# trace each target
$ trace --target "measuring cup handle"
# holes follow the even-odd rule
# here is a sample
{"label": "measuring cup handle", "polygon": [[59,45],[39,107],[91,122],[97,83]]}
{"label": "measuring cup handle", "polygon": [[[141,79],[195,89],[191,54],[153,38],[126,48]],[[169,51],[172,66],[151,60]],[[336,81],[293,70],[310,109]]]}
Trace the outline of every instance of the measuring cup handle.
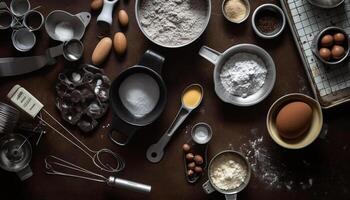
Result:
{"label": "measuring cup handle", "polygon": [[206,194],[210,194],[214,192],[215,190],[211,184],[209,180],[207,180],[202,186],[203,189]]}
{"label": "measuring cup handle", "polygon": [[151,192],[151,186],[140,183],[135,182],[123,179],[117,178],[110,176],[107,182],[107,184],[110,186],[119,187],[125,189],[131,190],[133,191],[147,193]]}
{"label": "measuring cup handle", "polygon": [[23,181],[29,178],[33,175],[33,173],[29,165],[27,167],[20,171],[16,173],[18,177],[19,177],[21,181]]}
{"label": "measuring cup handle", "polygon": [[[129,143],[131,139],[139,128],[135,126],[128,124],[115,115],[114,117],[113,115],[112,125],[111,129],[109,133],[109,137],[111,141],[120,146],[125,146]],[[117,138],[113,136],[119,135],[117,134],[121,134],[127,137],[124,141],[118,141],[121,139],[115,139]]]}
{"label": "measuring cup handle", "polygon": [[225,199],[228,200],[236,200],[237,198],[237,194],[225,194]]}
{"label": "measuring cup handle", "polygon": [[199,55],[206,59],[215,65],[216,65],[219,59],[218,58],[220,57],[221,53],[217,51],[206,46],[202,46],[202,47],[199,52]]}
{"label": "measuring cup handle", "polygon": [[160,76],[161,74],[162,69],[165,59],[165,58],[159,54],[154,51],[150,50],[147,50],[141,59],[139,63],[139,65],[141,65],[152,69],[158,73]]}
{"label": "measuring cup handle", "polygon": [[85,27],[87,27],[90,22],[91,18],[91,14],[88,12],[81,12],[75,15],[81,20]]}

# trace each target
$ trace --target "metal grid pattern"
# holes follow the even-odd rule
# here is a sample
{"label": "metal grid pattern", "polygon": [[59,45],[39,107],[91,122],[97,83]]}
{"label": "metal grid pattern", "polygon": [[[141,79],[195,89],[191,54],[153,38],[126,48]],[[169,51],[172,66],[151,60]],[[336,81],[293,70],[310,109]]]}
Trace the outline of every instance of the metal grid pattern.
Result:
{"label": "metal grid pattern", "polygon": [[345,29],[348,34],[350,33],[350,1],[346,1],[344,5],[334,9],[329,10],[317,8],[308,3],[307,0],[289,0],[287,1],[296,30],[299,44],[303,52],[311,72],[315,85],[321,98],[327,95],[335,95],[345,89],[350,87],[350,61],[344,64],[333,68],[326,68],[313,54],[311,48],[312,41],[317,34],[326,27],[333,26],[337,26]]}

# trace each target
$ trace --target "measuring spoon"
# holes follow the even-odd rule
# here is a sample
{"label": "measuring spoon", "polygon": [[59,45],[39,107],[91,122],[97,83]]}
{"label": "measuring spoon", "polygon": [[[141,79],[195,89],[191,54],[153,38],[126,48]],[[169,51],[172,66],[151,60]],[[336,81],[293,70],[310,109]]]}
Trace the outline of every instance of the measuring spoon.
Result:
{"label": "measuring spoon", "polygon": [[38,56],[24,57],[18,57],[0,58],[0,77],[12,76],[19,75],[27,73],[38,70],[47,65],[51,65],[55,63],[55,59],[53,58],[63,55],[65,59],[71,62],[80,59],[84,51],[84,47],[81,41],[73,39],[55,47],[50,48],[47,50],[45,55]]}
{"label": "measuring spoon", "polygon": [[[147,151],[146,156],[149,161],[153,163],[157,163],[160,162],[163,157],[165,148],[176,131],[192,111],[197,108],[200,104],[202,100],[203,96],[203,89],[201,85],[197,84],[193,84],[189,86],[183,91],[181,102],[182,100],[182,105],[170,127],[160,139],[158,142],[150,146]],[[193,95],[195,92],[200,93],[199,98],[195,98],[191,100],[189,99],[189,95]]]}

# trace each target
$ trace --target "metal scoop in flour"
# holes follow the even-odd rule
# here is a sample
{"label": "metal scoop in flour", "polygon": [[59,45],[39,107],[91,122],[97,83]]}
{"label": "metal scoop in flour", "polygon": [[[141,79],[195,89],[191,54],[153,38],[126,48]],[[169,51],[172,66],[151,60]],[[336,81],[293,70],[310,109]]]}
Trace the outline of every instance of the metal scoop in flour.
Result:
{"label": "metal scoop in flour", "polygon": [[164,153],[164,150],[166,146],[175,132],[185,120],[192,111],[199,106],[202,100],[203,96],[203,89],[201,85],[197,84],[193,84],[191,85],[185,89],[182,95],[182,105],[175,118],[173,122],[169,128],[165,133],[160,139],[158,142],[150,146],[147,151],[146,156],[149,161],[153,163],[157,163],[160,162],[163,157]]}
{"label": "metal scoop in flour", "polygon": [[85,30],[89,23],[91,18],[91,14],[87,12],[82,12],[75,15],[73,15],[65,11],[59,10],[58,10],[51,12],[47,17],[45,23],[45,28],[49,36],[54,40],[64,42],[74,39],[80,40],[83,36],[85,32]]}
{"label": "metal scoop in flour", "polygon": [[71,62],[79,60],[82,56],[84,49],[82,42],[78,40],[70,40],[58,46],[50,48],[47,50],[45,55],[38,56],[24,57],[18,57],[0,58],[0,77],[12,76],[19,75],[27,73],[38,70],[47,65],[52,65],[57,61],[53,58],[63,55],[65,59]]}

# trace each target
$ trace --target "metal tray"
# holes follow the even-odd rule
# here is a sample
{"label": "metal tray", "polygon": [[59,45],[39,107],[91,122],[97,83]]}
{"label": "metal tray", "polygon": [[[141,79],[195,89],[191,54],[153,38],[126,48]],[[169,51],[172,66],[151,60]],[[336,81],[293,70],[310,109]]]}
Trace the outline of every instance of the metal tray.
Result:
{"label": "metal tray", "polygon": [[316,98],[319,102],[324,110],[344,103],[350,101],[350,62],[348,61],[341,66],[332,67],[332,68],[325,66],[314,56],[311,50],[311,44],[313,39],[320,31],[329,26],[337,26],[343,28],[349,35],[350,31],[350,1],[347,1],[339,7],[332,9],[322,9],[309,4],[307,0],[281,0],[281,4],[284,11],[300,55]]}

